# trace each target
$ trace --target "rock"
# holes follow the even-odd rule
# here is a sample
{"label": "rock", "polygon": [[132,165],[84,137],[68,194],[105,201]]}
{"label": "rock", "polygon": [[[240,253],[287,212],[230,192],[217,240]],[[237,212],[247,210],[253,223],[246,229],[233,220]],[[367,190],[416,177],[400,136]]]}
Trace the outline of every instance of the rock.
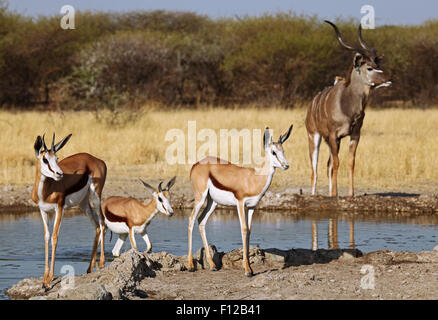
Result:
{"label": "rock", "polygon": [[5,292],[14,299],[28,299],[32,297],[39,299],[88,300],[102,300],[121,299],[133,293],[140,281],[147,277],[154,277],[156,273],[155,270],[159,269],[159,265],[145,254],[132,249],[118,257],[108,266],[93,273],[80,275],[74,277],[74,287],[70,288],[64,288],[59,278],[55,278],[52,282],[53,286],[49,291],[45,292],[42,288],[42,278],[38,278],[24,279]]}
{"label": "rock", "polygon": [[155,253],[149,254],[149,258],[154,261],[154,263],[159,270],[164,272],[173,271],[183,271],[187,269],[184,263],[180,258],[180,260],[175,256],[166,252],[157,252],[159,253]]}
{"label": "rock", "polygon": [[146,277],[154,277],[156,274],[154,269],[159,269],[159,265],[154,261],[149,258],[147,254],[138,251],[134,249],[130,249],[114,260],[107,268],[106,272],[113,276],[111,283],[116,287],[120,288],[122,291],[129,291],[133,289],[137,283]]}
{"label": "rock", "polygon": [[[210,267],[206,258],[205,252],[204,251],[204,247],[201,247],[194,255],[194,260],[195,266],[196,268],[209,269]],[[223,267],[223,259],[224,253],[222,252],[218,252],[216,247],[213,245],[209,245],[210,254],[211,254],[213,261],[218,269]]]}
{"label": "rock", "polygon": [[[227,253],[222,255],[222,268],[227,269],[242,268],[243,256],[243,252],[242,248],[240,248]],[[249,256],[250,264],[255,264],[264,263],[265,258],[263,250],[258,247],[250,247],[249,252]]]}

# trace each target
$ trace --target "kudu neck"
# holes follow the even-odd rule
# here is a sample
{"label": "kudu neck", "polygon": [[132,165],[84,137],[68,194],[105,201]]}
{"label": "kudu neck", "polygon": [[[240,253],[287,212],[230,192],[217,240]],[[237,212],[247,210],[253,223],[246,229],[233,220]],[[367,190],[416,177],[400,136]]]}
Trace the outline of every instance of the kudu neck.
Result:
{"label": "kudu neck", "polygon": [[350,72],[350,80],[345,88],[344,92],[344,96],[347,96],[350,101],[350,104],[355,105],[362,109],[366,106],[370,92],[370,86],[366,83],[365,83],[363,79],[357,70],[353,67]]}

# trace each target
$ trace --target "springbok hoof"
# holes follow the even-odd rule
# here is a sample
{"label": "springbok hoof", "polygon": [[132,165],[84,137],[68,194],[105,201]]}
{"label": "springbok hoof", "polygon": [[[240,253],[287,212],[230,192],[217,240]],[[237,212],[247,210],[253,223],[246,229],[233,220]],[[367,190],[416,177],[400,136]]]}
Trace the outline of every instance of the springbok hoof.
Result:
{"label": "springbok hoof", "polygon": [[250,278],[251,277],[255,276],[254,275],[252,272],[250,273],[245,273],[245,276]]}
{"label": "springbok hoof", "polygon": [[196,270],[194,268],[190,268],[189,267],[188,272],[193,272]]}
{"label": "springbok hoof", "polygon": [[216,267],[215,267],[210,270],[212,271],[216,271],[220,270]]}

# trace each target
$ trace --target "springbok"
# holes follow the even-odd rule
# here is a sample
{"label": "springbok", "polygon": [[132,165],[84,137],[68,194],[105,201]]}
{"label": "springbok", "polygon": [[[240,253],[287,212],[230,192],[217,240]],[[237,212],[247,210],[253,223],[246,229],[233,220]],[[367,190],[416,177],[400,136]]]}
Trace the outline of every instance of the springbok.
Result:
{"label": "springbok", "polygon": [[135,199],[116,196],[109,197],[102,204],[102,210],[108,229],[119,235],[119,237],[112,251],[113,256],[119,256],[122,247],[126,239],[128,234],[132,248],[136,249],[135,233],[140,233],[147,246],[147,253],[151,251],[152,247],[151,243],[147,234],[146,229],[155,215],[160,212],[168,216],[172,216],[174,211],[171,206],[170,199],[170,195],[169,191],[175,182],[176,177],[173,177],[163,190],[161,181],[156,189],[140,179],[147,190],[150,191],[154,198],[144,205],[139,201]]}
{"label": "springbok", "polygon": [[[44,137],[38,136],[34,144],[36,163],[36,176],[31,198],[39,207],[43,221],[45,249],[45,265],[43,283],[43,288],[48,290],[54,275],[54,264],[60,226],[65,208],[79,206],[88,216],[95,226],[95,236],[90,264],[87,273],[93,272],[99,242],[101,243],[100,268],[103,268],[105,262],[103,237],[104,233],[104,221],[100,209],[101,195],[104,185],[107,171],[106,164],[101,160],[87,153],[80,153],[72,155],[58,162],[56,154],[70,139],[71,133],[55,145],[55,134],[53,134],[52,146],[49,150],[45,143]],[[49,211],[55,211],[55,220],[52,232],[51,242],[52,246],[50,272],[48,265],[49,256],[48,256],[50,233],[48,225],[48,215]]]}
{"label": "springbok", "polygon": [[381,87],[390,86],[391,82],[379,67],[383,56],[377,56],[376,50],[368,46],[361,37],[361,25],[359,25],[358,36],[361,47],[357,48],[345,43],[337,27],[329,21],[325,21],[333,27],[337,35],[338,42],[345,48],[356,53],[349,71],[344,79],[340,79],[332,86],[326,88],[316,95],[308,109],[305,122],[308,134],[309,150],[312,172],[311,176],[312,194],[316,193],[318,155],[321,139],[324,138],[330,149],[330,157],[328,161],[329,190],[331,196],[337,196],[337,176],[339,164],[338,154],[341,139],[346,136],[350,136],[350,145],[349,149],[350,159],[349,163],[350,169],[350,178],[349,195],[354,196],[354,186],[353,182],[356,152],[360,137],[360,132],[365,114],[365,110],[371,90]]}
{"label": "springbok", "polygon": [[[289,129],[284,135],[280,135],[278,142],[274,143],[268,127],[266,128],[263,139],[265,154],[263,167],[260,172],[253,168],[240,167],[221,159],[213,157],[208,157],[194,164],[191,169],[190,179],[195,198],[194,207],[189,219],[188,232],[188,271],[194,271],[194,266],[192,254],[192,234],[195,218],[198,218],[199,228],[208,262],[211,270],[217,270],[216,266],[212,259],[205,232],[205,226],[208,219],[218,204],[228,206],[236,206],[240,223],[243,246],[243,265],[246,276],[252,276],[253,272],[250,266],[248,256],[252,217],[256,206],[271,184],[275,168],[288,169],[289,165],[284,155],[283,143],[289,138],[293,125]],[[205,202],[208,202],[199,217],[199,211]],[[245,208],[249,209],[247,214]]]}

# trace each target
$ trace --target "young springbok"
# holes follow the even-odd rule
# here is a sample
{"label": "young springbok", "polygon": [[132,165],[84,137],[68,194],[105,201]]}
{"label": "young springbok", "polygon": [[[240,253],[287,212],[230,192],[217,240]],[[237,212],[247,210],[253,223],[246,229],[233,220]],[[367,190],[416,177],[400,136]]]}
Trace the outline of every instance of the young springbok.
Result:
{"label": "young springbok", "polygon": [[146,229],[155,215],[160,212],[168,216],[172,216],[174,212],[171,206],[170,199],[170,195],[169,191],[175,182],[176,177],[173,177],[163,190],[161,181],[156,189],[140,179],[146,189],[152,193],[153,197],[148,203],[144,205],[136,199],[117,196],[113,196],[106,199],[102,204],[102,210],[108,229],[119,235],[119,237],[112,251],[113,256],[119,256],[122,247],[126,239],[128,234],[132,248],[136,249],[135,233],[140,233],[147,246],[147,253],[151,251],[152,247],[151,243],[147,234]]}
{"label": "young springbok", "polygon": [[[252,276],[253,272],[250,266],[248,256],[252,217],[256,206],[267,190],[271,183],[275,168],[288,169],[289,165],[284,155],[283,143],[288,139],[293,126],[291,125],[285,135],[280,135],[278,142],[274,143],[268,127],[264,134],[264,144],[265,156],[263,168],[260,172],[253,168],[240,167],[224,160],[213,157],[208,157],[194,164],[191,169],[190,178],[195,198],[194,208],[189,218],[188,235],[188,271],[194,271],[194,266],[192,254],[192,232],[195,219],[198,217],[199,228],[205,251],[211,270],[217,270],[210,253],[205,232],[205,226],[208,219],[218,204],[228,206],[236,206],[240,222],[243,247],[243,265],[246,276]],[[206,201],[207,203],[199,218],[200,209]],[[247,214],[245,208],[249,209]]]}
{"label": "young springbok", "polygon": [[[94,267],[98,244],[101,243],[101,251],[99,267],[103,268],[105,262],[103,237],[104,233],[104,221],[101,211],[101,194],[105,182],[107,170],[105,162],[87,153],[80,153],[69,156],[58,163],[56,153],[70,140],[71,134],[55,145],[55,134],[53,134],[52,146],[49,150],[45,143],[44,137],[37,136],[34,146],[36,159],[36,176],[31,198],[39,207],[43,221],[45,248],[45,265],[43,283],[43,288],[48,290],[54,275],[54,267],[56,250],[59,232],[63,215],[64,209],[74,206],[79,206],[87,215],[95,226],[95,236],[91,260],[87,273],[91,272]],[[50,272],[48,264],[48,256],[50,233],[48,225],[48,215],[49,211],[55,211],[55,220],[51,237],[52,249]]]}

